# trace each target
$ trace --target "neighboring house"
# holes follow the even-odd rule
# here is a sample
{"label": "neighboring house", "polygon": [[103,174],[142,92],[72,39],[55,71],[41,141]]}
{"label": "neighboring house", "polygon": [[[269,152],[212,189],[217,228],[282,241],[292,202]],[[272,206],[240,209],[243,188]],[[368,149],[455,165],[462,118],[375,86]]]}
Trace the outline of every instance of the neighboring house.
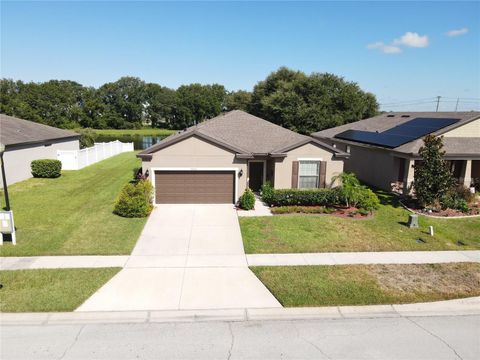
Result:
{"label": "neighboring house", "polygon": [[356,173],[358,178],[367,183],[386,190],[394,190],[406,193],[410,191],[414,176],[414,163],[420,159],[418,152],[423,143],[423,137],[427,134],[442,135],[445,153],[445,159],[449,161],[452,172],[459,183],[469,186],[480,181],[480,112],[391,112],[374,117],[314,133],[312,136],[350,154],[349,159],[345,161],[345,171]]}
{"label": "neighboring house", "polygon": [[[32,160],[41,159],[57,159],[57,150],[79,150],[79,134],[72,131],[63,130],[34,122],[20,119],[2,114],[0,114],[0,142],[5,146],[4,161],[7,184],[12,184],[32,177],[30,164]],[[3,188],[3,180],[0,185]]]}
{"label": "neighboring house", "polygon": [[343,161],[348,154],[321,141],[294,132],[244,112],[235,110],[211,119],[167,137],[159,143],[137,154],[142,160],[143,172],[148,174],[155,188],[154,194],[156,203],[235,203],[248,186],[255,191],[259,190],[262,184],[268,181],[276,188],[318,188],[328,186],[331,182],[334,175],[343,171]]}

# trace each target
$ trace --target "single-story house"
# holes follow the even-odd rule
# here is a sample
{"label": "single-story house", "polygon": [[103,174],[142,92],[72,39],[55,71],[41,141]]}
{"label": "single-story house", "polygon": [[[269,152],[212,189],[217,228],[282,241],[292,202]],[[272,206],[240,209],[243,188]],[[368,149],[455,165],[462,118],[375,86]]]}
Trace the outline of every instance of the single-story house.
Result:
{"label": "single-story house", "polygon": [[454,176],[458,182],[467,186],[480,182],[480,112],[389,112],[370,118],[314,133],[313,137],[350,154],[349,158],[345,162],[345,171],[355,173],[360,180],[383,189],[407,193],[411,190],[411,186],[414,179],[414,170],[413,165],[420,159],[419,150],[423,143],[424,136],[428,134],[443,136],[445,158],[449,163]]}
{"label": "single-story house", "polygon": [[172,135],[137,155],[142,161],[142,171],[150,178],[155,189],[154,193],[155,203],[235,203],[247,187],[256,192],[267,181],[277,188],[319,188],[329,186],[334,175],[343,171],[343,162],[348,154],[320,140],[294,132],[242,111],[235,110],[205,121]]}
{"label": "single-story house", "polygon": [[[57,150],[79,150],[79,139],[80,135],[74,132],[60,129],[34,122],[0,114],[0,141],[5,147],[4,159],[5,173],[7,184],[12,184],[32,177],[30,164],[32,160],[41,159],[57,159]],[[3,187],[3,179],[0,183],[0,187]]]}

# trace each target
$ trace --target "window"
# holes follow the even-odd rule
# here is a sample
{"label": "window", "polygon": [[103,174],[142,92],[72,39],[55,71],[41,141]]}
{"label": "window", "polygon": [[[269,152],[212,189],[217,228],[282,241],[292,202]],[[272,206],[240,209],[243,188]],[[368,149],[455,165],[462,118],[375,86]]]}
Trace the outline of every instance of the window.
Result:
{"label": "window", "polygon": [[299,182],[298,187],[301,189],[318,188],[319,177],[320,161],[299,161]]}

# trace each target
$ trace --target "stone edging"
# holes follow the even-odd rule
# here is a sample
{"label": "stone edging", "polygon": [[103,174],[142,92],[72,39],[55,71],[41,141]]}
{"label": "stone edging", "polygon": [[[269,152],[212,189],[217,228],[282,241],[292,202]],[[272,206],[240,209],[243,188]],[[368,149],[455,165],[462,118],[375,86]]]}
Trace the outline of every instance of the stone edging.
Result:
{"label": "stone edging", "polygon": [[247,321],[300,320],[331,319],[394,318],[438,316],[457,316],[480,315],[480,296],[471,298],[426,303],[387,305],[350,306],[286,308],[240,309],[190,310],[133,311],[115,312],[74,312],[52,313],[0,313],[0,322],[1,326],[10,325],[48,325],[71,324],[134,323],[202,322],[209,321]]}
{"label": "stone edging", "polygon": [[420,215],[431,218],[440,219],[461,219],[476,218],[480,218],[480,214],[476,215],[472,215],[452,216],[448,217],[444,216],[439,216],[431,215],[416,211],[408,207],[400,200],[399,201],[399,202],[403,208],[412,213]]}

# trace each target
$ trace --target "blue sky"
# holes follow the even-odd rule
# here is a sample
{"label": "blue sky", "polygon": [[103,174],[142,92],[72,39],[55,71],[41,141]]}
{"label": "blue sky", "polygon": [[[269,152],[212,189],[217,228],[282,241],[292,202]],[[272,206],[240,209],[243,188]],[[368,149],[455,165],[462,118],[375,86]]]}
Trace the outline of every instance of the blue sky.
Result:
{"label": "blue sky", "polygon": [[[43,81],[51,79],[69,79],[88,85],[97,86],[125,75],[137,76],[147,81],[174,88],[187,83],[221,83],[231,90],[243,89],[251,90],[254,84],[282,65],[308,72],[330,72],[356,82],[365,90],[373,92],[382,104],[405,102],[399,106],[383,106],[387,110],[434,110],[433,98],[438,95],[444,96],[440,104],[440,110],[453,110],[457,96],[461,98],[459,110],[480,109],[480,2],[216,2],[70,2],[9,2],[1,1],[1,76],[26,81]],[[418,99],[428,99],[425,104],[407,103]]]}

